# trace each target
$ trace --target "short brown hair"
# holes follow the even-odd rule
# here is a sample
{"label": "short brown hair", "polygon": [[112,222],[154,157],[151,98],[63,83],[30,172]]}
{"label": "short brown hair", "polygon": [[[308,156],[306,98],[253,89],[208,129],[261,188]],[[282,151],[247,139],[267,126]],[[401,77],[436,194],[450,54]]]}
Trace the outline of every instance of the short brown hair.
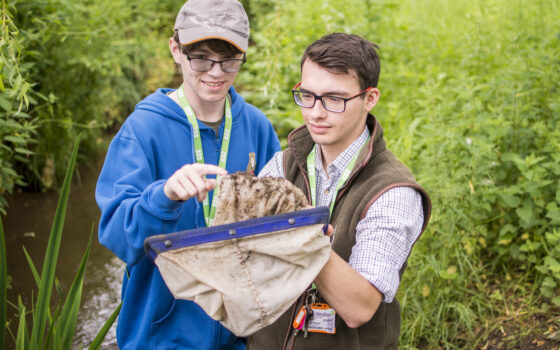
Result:
{"label": "short brown hair", "polygon": [[218,39],[211,39],[200,41],[187,45],[182,45],[179,40],[178,31],[175,31],[173,38],[179,46],[184,54],[196,49],[201,46],[205,44],[209,47],[208,48],[217,54],[226,57],[233,57],[239,54],[244,53],[232,44],[226,41]]}
{"label": "short brown hair", "polygon": [[362,90],[371,87],[377,87],[380,71],[380,62],[377,52],[378,46],[371,42],[356,35],[340,33],[332,33],[324,36],[307,47],[301,59],[301,69],[307,59],[334,74],[350,74],[352,71],[356,73]]}

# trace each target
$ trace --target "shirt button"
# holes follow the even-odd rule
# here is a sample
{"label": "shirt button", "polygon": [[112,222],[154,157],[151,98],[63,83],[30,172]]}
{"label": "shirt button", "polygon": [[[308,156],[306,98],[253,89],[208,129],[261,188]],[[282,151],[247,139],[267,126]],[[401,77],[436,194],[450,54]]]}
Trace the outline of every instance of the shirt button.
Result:
{"label": "shirt button", "polygon": [[324,190],[324,194],[329,194],[330,193],[329,189],[325,189],[327,190]]}

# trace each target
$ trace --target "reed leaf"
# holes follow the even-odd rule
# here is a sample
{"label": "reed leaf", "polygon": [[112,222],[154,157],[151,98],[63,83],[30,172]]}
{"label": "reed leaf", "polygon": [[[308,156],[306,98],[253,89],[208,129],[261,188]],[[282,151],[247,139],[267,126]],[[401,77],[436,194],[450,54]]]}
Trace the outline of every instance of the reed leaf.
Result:
{"label": "reed leaf", "polygon": [[109,330],[118,316],[120,312],[122,305],[122,300],[121,302],[105,323],[99,332],[90,345],[88,349],[89,350],[95,350],[99,349],[101,345]]}
{"label": "reed leaf", "polygon": [[21,300],[21,297],[18,297],[18,312],[19,320],[17,336],[16,341],[16,350],[25,350],[29,349],[29,336],[27,328],[26,319],[26,309]]}
{"label": "reed leaf", "polygon": [[40,284],[40,277],[34,264],[29,254],[25,248],[26,247],[22,247],[23,250],[29,266],[32,272],[36,284],[38,288]]}
{"label": "reed leaf", "polygon": [[56,328],[56,324],[61,312],[61,303],[64,298],[62,288],[58,279],[55,276],[55,290],[57,291],[59,303],[57,304],[53,315],[51,317],[51,311],[49,307],[48,312],[48,328],[47,337],[43,345],[43,349],[51,349],[54,337],[54,333]]}
{"label": "reed leaf", "polygon": [[71,158],[66,174],[55,213],[48,244],[40,280],[39,293],[34,315],[33,326],[31,334],[31,343],[33,346],[42,347],[46,324],[49,311],[50,302],[55,275],[56,264],[58,256],[68,201],[72,176],[76,161],[80,139],[79,135],[74,145]]}
{"label": "reed leaf", "polygon": [[7,267],[6,250],[4,237],[3,224],[0,217],[0,284],[0,322],[2,325],[2,330],[0,333],[0,347],[4,348],[5,344],[5,332],[6,328],[7,316],[6,309],[7,311],[7,280],[8,282]]}
{"label": "reed leaf", "polygon": [[92,227],[88,244],[77,273],[67,295],[65,303],[60,316],[57,322],[54,345],[54,349],[70,349],[73,335],[77,321],[82,293],[83,283],[86,267],[89,256],[93,231],[93,227]]}

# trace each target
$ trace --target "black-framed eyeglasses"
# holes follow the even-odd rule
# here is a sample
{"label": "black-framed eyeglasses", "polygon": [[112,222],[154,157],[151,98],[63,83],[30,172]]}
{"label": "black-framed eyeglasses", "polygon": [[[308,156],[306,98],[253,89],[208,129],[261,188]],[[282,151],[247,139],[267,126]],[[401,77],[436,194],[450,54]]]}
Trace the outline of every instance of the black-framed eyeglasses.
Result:
{"label": "black-framed eyeglasses", "polygon": [[193,58],[189,56],[187,52],[183,52],[186,56],[192,69],[198,72],[205,72],[210,71],[215,64],[219,64],[222,71],[226,73],[234,73],[239,71],[241,67],[246,61],[246,56],[244,52],[243,58],[239,59],[235,59],[215,60],[204,58]]}
{"label": "black-framed eyeglasses", "polygon": [[301,84],[301,82],[297,83],[292,90],[293,97],[296,104],[302,107],[307,108],[313,108],[317,100],[320,100],[324,108],[328,111],[336,113],[341,113],[345,111],[346,106],[346,102],[362,95],[368,91],[372,89],[372,87],[369,87],[361,92],[353,96],[347,98],[336,96],[332,96],[328,95],[320,96],[315,95],[311,92],[298,90],[297,89]]}

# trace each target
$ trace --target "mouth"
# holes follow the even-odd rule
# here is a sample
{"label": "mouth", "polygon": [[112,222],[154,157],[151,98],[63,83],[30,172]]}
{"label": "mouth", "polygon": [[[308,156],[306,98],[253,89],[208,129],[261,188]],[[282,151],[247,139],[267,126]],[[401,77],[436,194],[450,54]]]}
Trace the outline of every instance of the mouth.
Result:
{"label": "mouth", "polygon": [[317,134],[321,134],[325,133],[329,130],[330,126],[326,125],[322,125],[310,123],[307,123],[307,125],[311,132]]}
{"label": "mouth", "polygon": [[218,88],[223,86],[224,84],[224,82],[222,81],[216,82],[206,81],[202,81],[203,84],[211,88]]}

